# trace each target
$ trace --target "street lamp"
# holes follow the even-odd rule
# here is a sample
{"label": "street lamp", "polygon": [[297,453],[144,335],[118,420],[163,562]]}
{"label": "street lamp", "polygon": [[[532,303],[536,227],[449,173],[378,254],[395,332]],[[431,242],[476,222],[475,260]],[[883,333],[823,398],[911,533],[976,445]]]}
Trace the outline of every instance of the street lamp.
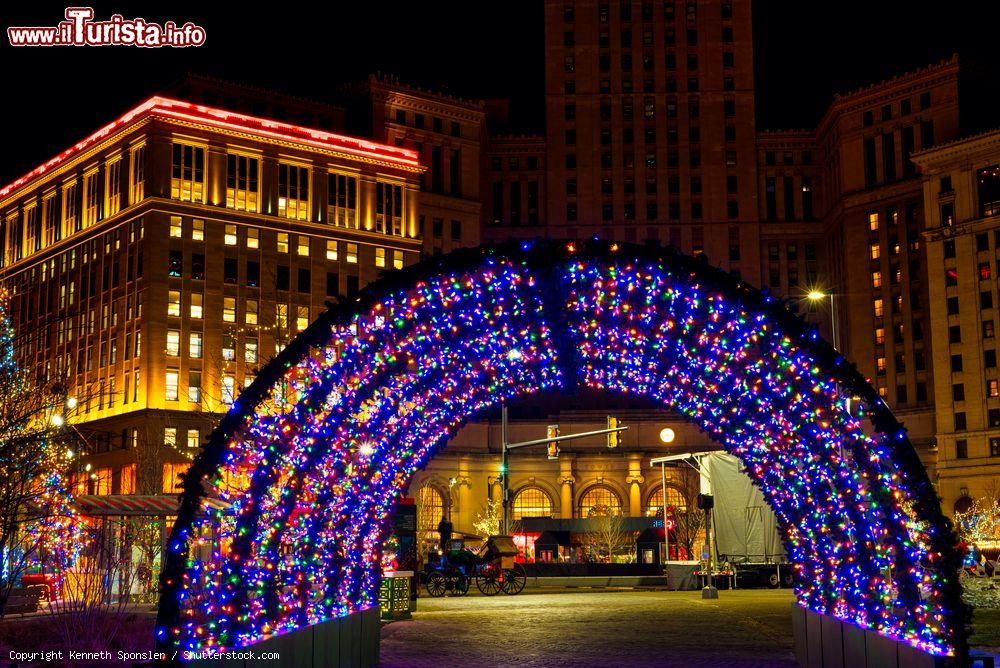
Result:
{"label": "street lamp", "polygon": [[834,348],[839,350],[840,346],[840,342],[838,334],[837,322],[836,297],[834,293],[826,293],[818,289],[814,288],[807,292],[806,297],[810,302],[817,303],[829,298],[831,309],[831,330]]}
{"label": "street lamp", "polygon": [[659,436],[662,443],[667,444],[672,443],[675,439],[676,434],[674,430],[669,427],[665,427],[660,431]]}

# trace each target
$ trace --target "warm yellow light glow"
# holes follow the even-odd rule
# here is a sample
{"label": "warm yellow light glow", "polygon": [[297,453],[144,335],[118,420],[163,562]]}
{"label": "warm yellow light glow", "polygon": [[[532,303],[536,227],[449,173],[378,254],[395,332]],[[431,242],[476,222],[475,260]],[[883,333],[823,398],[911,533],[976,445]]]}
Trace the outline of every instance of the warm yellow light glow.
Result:
{"label": "warm yellow light glow", "polygon": [[812,301],[816,301],[824,299],[828,296],[825,293],[819,290],[810,290],[807,294],[807,298]]}
{"label": "warm yellow light glow", "polygon": [[78,405],[78,399],[72,396],[67,398],[66,403],[67,408],[71,410],[76,408]]}
{"label": "warm yellow light glow", "polygon": [[54,426],[59,427],[64,424],[64,417],[60,414],[53,414],[50,419],[50,423]]}
{"label": "warm yellow light glow", "polygon": [[522,353],[517,349],[511,349],[507,355],[508,360],[513,361],[517,361],[522,359]]}
{"label": "warm yellow light glow", "polygon": [[676,435],[673,429],[669,427],[666,427],[661,430],[659,435],[660,439],[664,444],[668,444],[674,441]]}
{"label": "warm yellow light glow", "polygon": [[359,454],[365,457],[371,456],[374,452],[374,445],[370,442],[365,442],[360,445],[359,450]]}

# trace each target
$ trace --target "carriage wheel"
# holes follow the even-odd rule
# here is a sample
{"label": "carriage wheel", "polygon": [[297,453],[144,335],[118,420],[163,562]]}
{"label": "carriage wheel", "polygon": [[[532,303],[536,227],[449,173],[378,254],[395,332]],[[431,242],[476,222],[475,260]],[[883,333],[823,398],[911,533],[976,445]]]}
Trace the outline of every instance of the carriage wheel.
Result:
{"label": "carriage wheel", "polygon": [[443,597],[447,589],[448,583],[447,579],[440,572],[433,572],[428,575],[425,585],[429,595],[432,597]]}
{"label": "carriage wheel", "polygon": [[505,594],[512,595],[519,594],[524,588],[526,584],[526,572],[521,564],[514,564],[513,568],[504,570],[503,576],[502,587]]}
{"label": "carriage wheel", "polygon": [[456,596],[464,596],[468,594],[470,585],[469,578],[463,575],[457,575],[453,580],[453,588],[452,593]]}
{"label": "carriage wheel", "polygon": [[501,577],[503,572],[495,566],[491,566],[482,570],[476,577],[476,583],[477,587],[484,595],[493,596],[500,592],[502,587]]}

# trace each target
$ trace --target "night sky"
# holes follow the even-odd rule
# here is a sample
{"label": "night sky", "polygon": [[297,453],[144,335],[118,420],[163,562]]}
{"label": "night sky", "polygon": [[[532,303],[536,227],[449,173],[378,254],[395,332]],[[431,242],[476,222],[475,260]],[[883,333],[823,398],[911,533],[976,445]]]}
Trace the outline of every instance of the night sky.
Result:
{"label": "night sky", "polygon": [[[540,0],[510,0],[506,2],[330,2],[307,13],[280,9],[297,3],[274,3],[274,11],[243,14],[236,3],[199,2],[93,2],[99,20],[113,13],[155,21],[195,22],[207,29],[207,45],[193,49],[83,48],[11,48],[4,37],[0,55],[5,81],[5,114],[8,123],[0,182],[10,181],[189,71],[323,100],[342,83],[379,70],[398,74],[404,80],[471,97],[509,97],[516,131],[543,131],[542,9]],[[759,126],[765,128],[813,127],[833,95],[959,53],[970,68],[978,97],[967,96],[961,110],[967,127],[1000,126],[1000,114],[982,100],[982,91],[992,100],[1000,86],[1000,58],[993,53],[1000,3],[953,2],[935,9],[921,3],[883,0],[835,3],[839,13],[830,14],[831,4],[780,0],[759,0],[754,3]],[[15,12],[5,7],[3,25],[56,25],[66,3],[20,2]]]}

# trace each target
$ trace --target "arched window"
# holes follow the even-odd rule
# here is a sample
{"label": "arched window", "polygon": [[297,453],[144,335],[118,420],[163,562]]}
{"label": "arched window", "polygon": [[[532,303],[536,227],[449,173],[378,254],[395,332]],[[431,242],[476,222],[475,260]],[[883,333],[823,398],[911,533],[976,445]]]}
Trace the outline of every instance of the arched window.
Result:
{"label": "arched window", "polygon": [[[663,504],[663,488],[658,485],[649,496],[646,507],[646,516],[661,516]],[[683,493],[678,489],[669,485],[666,489],[667,495],[667,505],[672,507],[678,512],[685,512],[687,508],[687,501]]]}
{"label": "arched window", "polygon": [[525,487],[518,492],[514,498],[512,516],[515,521],[527,517],[551,517],[553,513],[552,501],[547,493],[538,487]]}
{"label": "arched window", "polygon": [[579,517],[584,518],[606,514],[616,515],[621,514],[622,506],[620,497],[609,487],[602,485],[596,485],[589,488],[582,496],[579,502]]}
{"label": "arched window", "polygon": [[418,532],[436,531],[445,509],[444,498],[440,491],[431,485],[427,484],[419,489],[416,496],[417,506],[417,516]]}

